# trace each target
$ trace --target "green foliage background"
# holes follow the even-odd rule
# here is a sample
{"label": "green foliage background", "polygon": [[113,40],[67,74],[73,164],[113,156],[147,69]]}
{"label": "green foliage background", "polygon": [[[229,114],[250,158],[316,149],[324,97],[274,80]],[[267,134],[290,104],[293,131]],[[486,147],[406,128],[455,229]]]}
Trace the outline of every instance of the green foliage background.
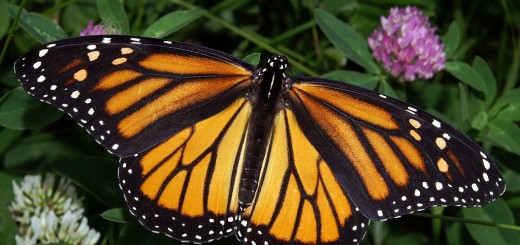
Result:
{"label": "green foliage background", "polygon": [[[259,54],[282,53],[290,58],[292,75],[322,76],[356,84],[408,101],[450,123],[480,143],[492,156],[504,173],[508,189],[502,198],[482,208],[435,208],[416,215],[410,215],[384,222],[373,222],[363,244],[451,244],[520,244],[519,228],[514,221],[520,218],[520,126],[520,91],[518,87],[519,59],[520,1],[502,1],[358,0],[248,1],[244,0],[204,1],[159,0],[155,1],[135,0],[118,1],[114,0],[46,0],[18,1],[0,0],[0,32],[2,52],[0,62],[0,244],[13,244],[17,229],[6,208],[12,197],[11,180],[19,180],[20,176],[51,171],[72,179],[86,197],[85,202],[90,225],[102,233],[99,244],[180,244],[174,240],[148,232],[128,213],[117,184],[117,158],[110,155],[69,118],[56,109],[29,96],[21,89],[13,73],[13,63],[21,55],[42,43],[77,35],[91,20],[102,23],[123,33],[176,40],[198,44],[229,53],[257,63]],[[392,79],[372,58],[366,44],[366,38],[379,24],[381,15],[387,16],[390,6],[418,5],[428,16],[446,45],[447,63],[446,71],[438,73],[432,80],[402,84]],[[238,242],[232,237],[212,244],[232,244]],[[472,220],[488,221],[487,225],[471,224]],[[25,8],[16,24],[20,4]]]}

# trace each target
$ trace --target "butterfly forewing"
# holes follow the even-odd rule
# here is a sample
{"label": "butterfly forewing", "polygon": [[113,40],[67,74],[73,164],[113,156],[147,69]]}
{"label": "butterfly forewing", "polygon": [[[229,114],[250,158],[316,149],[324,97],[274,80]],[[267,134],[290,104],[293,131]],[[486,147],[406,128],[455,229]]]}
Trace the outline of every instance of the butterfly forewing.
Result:
{"label": "butterfly forewing", "polygon": [[62,40],[44,45],[26,54],[15,63],[15,70],[25,89],[38,98],[54,105],[68,113],[101,144],[118,156],[129,156],[147,149],[172,134],[220,111],[228,106],[238,97],[244,96],[245,91],[251,87],[252,67],[239,59],[216,51],[186,44],[152,39],[123,36],[92,36]]}
{"label": "butterfly forewing", "polygon": [[498,169],[487,154],[475,143],[451,126],[408,104],[371,91],[334,81],[312,78],[292,78],[292,89],[288,98],[305,132],[328,164],[354,203],[363,203],[359,207],[362,213],[371,219],[387,219],[430,207],[440,205],[479,206],[497,198],[505,189],[505,184]]}

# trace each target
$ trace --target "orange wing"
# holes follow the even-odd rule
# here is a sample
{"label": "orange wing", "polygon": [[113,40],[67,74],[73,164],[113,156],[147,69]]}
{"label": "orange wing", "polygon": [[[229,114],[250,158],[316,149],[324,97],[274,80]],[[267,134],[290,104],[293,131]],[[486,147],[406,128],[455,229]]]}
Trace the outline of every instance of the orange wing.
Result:
{"label": "orange wing", "polygon": [[145,227],[155,232],[159,232],[183,241],[204,242],[230,235],[234,232],[235,221],[239,214],[238,193],[238,188],[243,161],[243,154],[247,123],[251,110],[250,102],[244,99],[239,99],[221,112],[209,118],[196,123],[169,137],[155,147],[133,157],[122,158],[120,163],[119,174],[121,188],[131,211]]}
{"label": "orange wing", "polygon": [[343,188],[365,216],[371,219],[381,220],[395,217],[437,205],[450,206],[454,205],[467,206],[479,206],[495,199],[505,191],[505,184],[497,167],[478,145],[451,126],[408,104],[377,93],[335,81],[312,78],[292,78],[292,88],[286,98],[294,110],[298,122],[302,127],[305,134],[323,157]]}
{"label": "orange wing", "polygon": [[89,36],[62,40],[43,45],[27,53],[15,63],[15,71],[24,88],[34,96],[65,111],[92,135],[96,141],[121,158],[119,170],[120,184],[131,212],[149,229],[184,241],[205,242],[234,233],[234,222],[239,212],[237,192],[242,170],[242,163],[246,131],[251,108],[247,92],[253,88],[252,74],[255,67],[235,57],[210,49],[182,43],[140,37],[120,36]]}
{"label": "orange wing", "polygon": [[131,156],[147,149],[182,129],[223,110],[239,97],[243,97],[246,92],[253,85],[251,79],[253,68],[250,64],[232,56],[213,50],[197,46],[175,42],[148,38],[124,36],[90,36],[61,40],[41,46],[27,53],[15,63],[15,71],[25,90],[41,100],[54,105],[66,112],[91,134],[97,141],[111,152],[121,157]]}
{"label": "orange wing", "polygon": [[275,118],[274,127],[269,147],[262,171],[257,194],[251,206],[245,209],[240,221],[236,235],[238,239],[248,244],[356,244],[360,242],[366,232],[369,222],[358,210],[344,191],[341,185],[334,176],[331,169],[305,135],[295,118],[293,111],[285,109],[280,111]]}
{"label": "orange wing", "polygon": [[[261,166],[260,179],[246,179],[259,185],[251,206],[240,206],[238,196],[243,169],[249,117],[256,92],[253,79],[261,79],[261,71],[235,57],[206,48],[168,41],[124,36],[92,36],[63,40],[44,45],[28,53],[16,62],[15,71],[24,88],[36,97],[67,112],[102,145],[121,158],[119,172],[120,184],[131,211],[148,229],[185,241],[205,242],[235,233],[241,241],[251,244],[355,244],[361,241],[368,225],[368,219],[387,219],[436,205],[482,205],[500,196],[506,187],[496,166],[478,145],[453,128],[430,115],[408,104],[377,93],[339,82],[314,78],[285,77],[284,71],[287,65],[283,58],[269,68],[285,79],[279,100],[268,151]],[[273,74],[264,81],[279,82]]]}

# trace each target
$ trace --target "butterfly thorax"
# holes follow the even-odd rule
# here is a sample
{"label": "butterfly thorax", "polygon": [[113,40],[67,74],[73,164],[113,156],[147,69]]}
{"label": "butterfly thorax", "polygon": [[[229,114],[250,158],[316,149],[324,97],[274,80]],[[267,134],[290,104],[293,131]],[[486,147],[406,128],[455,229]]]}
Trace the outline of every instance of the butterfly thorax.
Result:
{"label": "butterfly thorax", "polygon": [[279,99],[286,76],[285,71],[287,67],[287,59],[279,55],[273,55],[268,61],[266,66],[258,69],[255,78],[256,87],[251,99],[253,102],[253,111],[248,125],[245,161],[241,179],[239,198],[242,207],[247,207],[253,200],[258,185],[258,181],[264,159],[268,148],[274,117],[279,104]]}

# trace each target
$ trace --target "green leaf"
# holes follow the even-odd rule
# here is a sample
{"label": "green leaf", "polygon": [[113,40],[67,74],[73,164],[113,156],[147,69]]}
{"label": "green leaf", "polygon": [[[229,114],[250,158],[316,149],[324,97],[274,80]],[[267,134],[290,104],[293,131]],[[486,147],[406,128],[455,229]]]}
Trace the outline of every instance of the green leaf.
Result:
{"label": "green leaf", "polygon": [[253,65],[256,66],[260,63],[261,55],[260,53],[253,53],[243,58],[244,61],[248,62]]}
{"label": "green leaf", "polygon": [[472,119],[471,115],[473,115],[474,108],[469,106],[470,102],[470,98],[471,96],[469,92],[469,87],[464,85],[463,83],[458,83],[458,88],[460,92],[459,96],[460,104],[460,118],[462,121],[459,125],[460,129],[464,132],[470,129],[466,127],[466,122],[470,121],[470,123]]}
{"label": "green leaf", "polygon": [[138,224],[131,224],[127,225],[123,225],[123,226],[119,233],[116,245],[123,245],[132,244],[136,242],[137,241],[139,241],[139,244],[147,244],[146,242],[153,233],[150,232],[145,229],[142,225]]}
{"label": "green leaf", "polygon": [[47,103],[42,103],[25,92],[21,86],[10,91],[1,98],[0,99],[0,126],[1,126],[13,129],[30,129],[39,128],[54,122],[61,117],[63,113]]}
{"label": "green leaf", "polygon": [[14,245],[15,241],[14,237],[18,232],[18,228],[15,222],[11,217],[8,207],[13,200],[14,200],[14,196],[12,184],[13,181],[19,181],[21,178],[17,176],[8,174],[4,172],[0,171],[0,230],[4,236],[3,239],[0,235],[0,243],[8,245]]}
{"label": "green leaf", "polygon": [[[51,167],[62,176],[65,176],[70,179],[78,186],[87,191],[97,198],[101,202],[110,207],[117,207],[126,206],[121,192],[118,186],[117,169],[117,164],[113,159],[102,157],[76,156],[61,156],[51,163]],[[95,181],[91,178],[95,176]]]}
{"label": "green leaf", "polygon": [[52,140],[43,140],[45,141],[29,142],[22,142],[12,147],[5,153],[4,164],[5,169],[21,171],[21,170],[30,171],[38,170],[43,168],[55,158],[64,152],[68,152],[68,148],[60,142]]}
{"label": "green leaf", "polygon": [[445,43],[445,48],[444,53],[445,51],[446,58],[448,58],[452,57],[458,46],[460,42],[460,28],[457,22],[453,21],[449,26],[448,30],[446,34],[443,39],[444,45]]}
{"label": "green leaf", "polygon": [[152,24],[144,31],[143,36],[148,37],[159,38],[163,38],[169,35],[187,25],[197,19],[201,17],[206,11],[202,9],[195,9],[191,10],[182,10],[173,12],[165,15]]}
{"label": "green leaf", "polygon": [[484,129],[488,124],[489,122],[489,118],[487,112],[488,111],[481,110],[477,112],[477,113],[472,115],[470,124],[472,128],[474,128],[480,131]]}
{"label": "green leaf", "polygon": [[460,245],[467,244],[467,239],[471,239],[472,238],[468,238],[468,233],[464,228],[463,223],[459,222],[452,222],[448,224],[447,223],[445,230],[447,244],[454,245]]}
{"label": "green leaf", "polygon": [[60,11],[59,20],[60,25],[64,29],[69,33],[74,33],[74,35],[79,35],[81,31],[85,30],[89,21],[93,20],[94,24],[98,24],[99,21],[98,16],[99,16],[97,7],[94,1],[90,1],[85,4],[68,4],[67,7]]}
{"label": "green leaf", "polygon": [[[516,244],[520,244],[520,236],[517,231],[481,225],[465,223],[466,227],[471,235],[477,243],[485,245],[490,244],[499,245]],[[467,208],[462,210],[463,216],[464,218],[481,220],[489,222],[514,225],[515,223],[513,214],[506,203],[500,199],[497,200],[483,207],[477,208]]]}
{"label": "green leaf", "polygon": [[504,120],[509,121],[516,121],[520,120],[520,88],[516,88],[507,92],[502,96],[498,98],[498,99],[489,112],[490,116],[496,115],[496,119]]}
{"label": "green leaf", "polygon": [[0,0],[0,37],[3,37],[6,33],[7,30],[10,23],[9,18],[9,14],[7,4],[7,0]]}
{"label": "green leaf", "polygon": [[398,95],[397,94],[393,88],[392,88],[388,82],[384,81],[383,81],[379,83],[379,87],[378,91],[382,94],[398,99],[399,99]]}
{"label": "green leaf", "polygon": [[485,82],[484,82],[482,78],[472,67],[467,64],[463,62],[457,61],[446,62],[446,70],[451,74],[464,83],[477,90],[482,92],[487,95],[488,91],[489,92]]}
{"label": "green leaf", "polygon": [[478,56],[474,58],[473,64],[473,68],[478,74],[482,79],[485,84],[486,89],[487,88],[485,100],[485,107],[488,108],[494,100],[496,95],[497,89],[497,83],[495,78],[490,68],[487,64],[485,60]]}
{"label": "green leaf", "polygon": [[316,20],[319,26],[327,37],[332,43],[333,45],[344,53],[346,57],[364,68],[370,72],[375,74],[379,72],[379,67],[375,64],[369,51],[366,39],[351,27],[334,16],[324,11],[317,9],[314,10]]}
{"label": "green leaf", "polygon": [[[156,234],[149,231],[145,229],[142,225],[138,224],[128,224],[126,225],[122,225],[123,227],[120,232],[117,238],[117,243],[114,244],[119,245],[136,244],[143,245],[153,245],[176,244],[181,244],[180,242],[174,241],[172,239],[165,236],[161,234]],[[233,244],[232,243],[219,243],[222,244]],[[224,241],[225,240],[220,240],[216,243]],[[236,238],[231,238],[236,241]]]}
{"label": "green leaf", "polygon": [[500,103],[504,104],[513,103],[520,103],[520,88],[515,88],[515,89],[504,92],[506,93],[501,97],[499,99]]}
{"label": "green leaf", "polygon": [[496,119],[510,121],[520,121],[520,103],[512,103],[510,104],[500,111],[496,117]]}
{"label": "green leaf", "polygon": [[14,130],[6,128],[2,128],[1,130],[0,128],[0,155],[4,153],[13,143],[19,139],[23,132],[24,131],[18,130]]}
{"label": "green leaf", "polygon": [[497,100],[491,108],[489,112],[490,116],[492,117],[508,106],[510,104],[519,104],[520,106],[520,88],[517,88],[512,90],[506,91],[504,95],[498,98]]}
{"label": "green leaf", "polygon": [[493,141],[496,145],[516,154],[520,156],[520,128],[514,123],[510,121],[498,120],[494,120],[490,122],[489,127],[490,130],[488,135],[485,136]]}
{"label": "green leaf", "polygon": [[[5,87],[2,89],[6,90],[7,88],[12,89],[20,86],[20,82],[17,80],[16,75],[14,71],[11,67],[8,68],[10,69],[6,72],[1,72],[0,75],[0,86],[1,86]],[[13,65],[11,64],[9,64],[9,66]]]}
{"label": "green leaf", "polygon": [[[41,43],[46,43],[61,39],[67,38],[68,37],[64,30],[61,27],[42,15],[34,13],[29,13],[23,9],[18,24],[31,35],[35,38]],[[15,18],[18,11],[19,6],[10,4],[8,5],[9,15],[13,18]]]}
{"label": "green leaf", "polygon": [[[520,209],[520,196],[514,195],[515,196],[508,197],[506,201],[510,209],[515,210],[515,211]],[[519,213],[515,212],[515,217],[518,218],[518,214]],[[508,184],[508,193],[509,191],[510,183],[506,183]],[[517,184],[518,184],[518,182],[514,183]],[[511,192],[512,193],[515,191]]]}
{"label": "green leaf", "polygon": [[[1,229],[0,231],[0,240],[1,244],[14,244],[14,242],[9,242],[7,237]],[[2,218],[6,218],[1,216],[0,216]],[[16,233],[13,234],[16,235]]]}
{"label": "green leaf", "polygon": [[377,76],[353,71],[338,70],[332,71],[322,75],[321,77],[329,79],[341,81],[347,83],[352,84],[368,89],[373,90],[378,86],[379,80]]}
{"label": "green leaf", "polygon": [[137,223],[137,221],[135,217],[129,212],[127,208],[114,208],[101,213],[101,215],[104,219],[120,223]]}
{"label": "green leaf", "polygon": [[97,5],[100,16],[103,22],[106,26],[112,27],[123,34],[129,34],[130,32],[129,24],[125,10],[122,1],[116,0],[96,0]]}
{"label": "green leaf", "polygon": [[388,222],[378,221],[372,221],[369,227],[371,235],[374,241],[374,244],[380,244],[389,236],[390,232],[390,226]]}
{"label": "green leaf", "polygon": [[419,233],[406,233],[408,234],[400,235],[395,235],[391,234],[387,237],[386,237],[384,241],[384,245],[400,245],[404,244],[409,245],[426,245],[430,244],[430,242],[427,237],[423,234]]}
{"label": "green leaf", "polygon": [[[507,184],[507,191],[511,193],[518,192],[520,191],[520,173],[509,168],[503,164],[500,167],[500,169],[504,178],[504,179]],[[520,201],[520,195],[518,198],[519,198]],[[508,199],[509,203],[510,199]]]}

